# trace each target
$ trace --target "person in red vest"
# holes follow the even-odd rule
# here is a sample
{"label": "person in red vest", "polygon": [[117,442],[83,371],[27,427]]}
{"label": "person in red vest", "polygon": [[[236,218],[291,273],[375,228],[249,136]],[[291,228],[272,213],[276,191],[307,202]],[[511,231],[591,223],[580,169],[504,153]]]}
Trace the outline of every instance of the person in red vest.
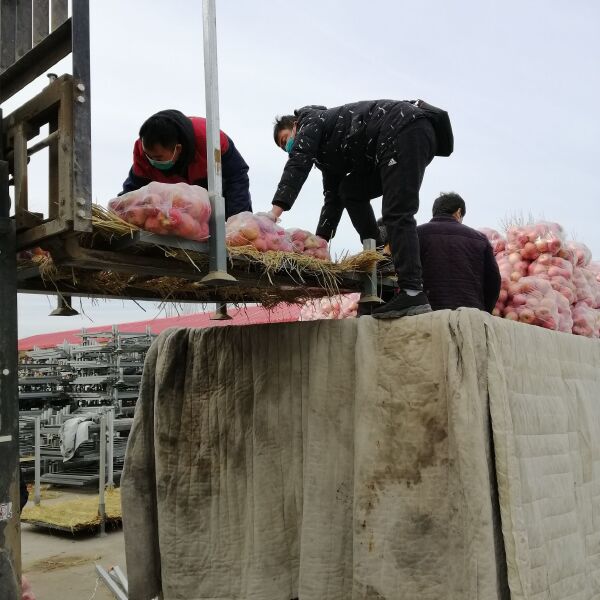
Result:
{"label": "person in red vest", "polygon": [[[179,111],[171,109],[158,112],[147,119],[140,128],[139,139],[135,142],[133,152],[133,165],[119,195],[138,189],[151,182],[176,183],[180,182],[207,187],[206,119],[201,117],[188,117]],[[230,138],[221,130],[220,137],[222,156],[222,175],[226,217],[245,211],[252,211],[252,207],[249,187],[248,166]]]}

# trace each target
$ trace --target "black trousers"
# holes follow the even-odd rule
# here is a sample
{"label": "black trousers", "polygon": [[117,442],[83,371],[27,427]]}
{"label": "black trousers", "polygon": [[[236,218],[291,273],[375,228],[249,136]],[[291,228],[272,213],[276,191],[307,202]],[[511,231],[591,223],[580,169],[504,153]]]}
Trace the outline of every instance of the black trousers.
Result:
{"label": "black trousers", "polygon": [[419,193],[426,167],[432,161],[435,151],[435,133],[431,124],[427,119],[422,118],[401,130],[381,156],[377,168],[367,173],[352,172],[345,177],[339,187],[339,195],[361,240],[372,238],[380,241],[380,234],[370,200],[382,196],[382,215],[388,238],[400,289],[423,290],[422,272],[415,216],[419,208]]}

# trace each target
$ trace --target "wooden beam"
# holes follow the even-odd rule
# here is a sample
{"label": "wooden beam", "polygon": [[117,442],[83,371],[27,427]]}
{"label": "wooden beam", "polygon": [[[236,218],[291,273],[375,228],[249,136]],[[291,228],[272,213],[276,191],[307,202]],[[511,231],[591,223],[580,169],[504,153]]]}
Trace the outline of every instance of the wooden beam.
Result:
{"label": "wooden beam", "polygon": [[48,221],[30,229],[27,229],[17,234],[17,249],[22,250],[40,245],[40,243],[47,239],[70,230],[69,222],[64,222],[58,219],[53,219],[55,220]]}
{"label": "wooden beam", "polygon": [[124,254],[107,251],[93,250],[82,248],[74,237],[65,240],[64,248],[65,256],[57,260],[57,265],[71,266],[91,270],[108,270],[133,274],[141,275],[181,277],[186,279],[199,281],[209,271],[200,271],[188,263],[171,259],[143,256],[130,253]]}
{"label": "wooden beam", "polygon": [[[2,63],[3,67],[0,73],[0,104],[11,97],[66,56],[71,52],[71,20],[69,19],[37,44],[16,62],[14,58],[15,46],[15,32],[11,30],[10,17],[5,24],[4,15],[0,21],[1,29],[0,34],[2,41]],[[12,0],[0,0],[2,9],[5,4],[10,5]],[[3,37],[12,35],[12,46],[9,37]]]}
{"label": "wooden beam", "polygon": [[[59,152],[57,144],[53,144],[49,147],[48,156],[48,182],[49,204],[49,209],[48,216],[52,219],[58,218],[59,212],[59,199],[58,160]],[[58,132],[58,116],[50,118],[48,125],[49,135]]]}
{"label": "wooden beam", "polygon": [[15,213],[18,215],[20,211],[28,211],[28,205],[27,151],[26,127],[24,123],[20,123],[16,128],[14,132],[13,144],[14,152],[14,170],[13,174],[15,183]]}
{"label": "wooden beam", "polygon": [[58,217],[63,221],[73,221],[77,206],[73,196],[73,182],[74,178],[73,153],[73,84],[63,87],[58,113],[58,130],[60,134],[60,139],[57,149],[56,161],[48,167],[57,173],[58,185]]}
{"label": "wooden beam", "polygon": [[36,129],[30,128],[30,134],[28,139],[31,139],[39,134],[38,128],[43,125],[47,124],[52,117],[57,114],[58,105],[63,98],[68,98],[67,93],[72,90],[73,80],[70,75],[63,75],[47,86],[42,91],[27,102],[11,113],[5,116],[3,120],[3,129],[10,141],[11,134],[10,130],[15,127],[21,122],[27,122]]}

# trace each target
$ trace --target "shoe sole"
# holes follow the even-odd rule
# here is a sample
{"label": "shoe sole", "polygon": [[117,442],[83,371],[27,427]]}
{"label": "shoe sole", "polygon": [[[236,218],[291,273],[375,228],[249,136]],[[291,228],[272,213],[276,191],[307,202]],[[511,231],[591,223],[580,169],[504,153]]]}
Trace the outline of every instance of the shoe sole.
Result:
{"label": "shoe sole", "polygon": [[378,313],[374,313],[370,316],[377,319],[394,319],[401,318],[407,316],[414,316],[427,313],[432,312],[431,306],[427,303],[426,305],[414,306],[401,310],[394,310]]}

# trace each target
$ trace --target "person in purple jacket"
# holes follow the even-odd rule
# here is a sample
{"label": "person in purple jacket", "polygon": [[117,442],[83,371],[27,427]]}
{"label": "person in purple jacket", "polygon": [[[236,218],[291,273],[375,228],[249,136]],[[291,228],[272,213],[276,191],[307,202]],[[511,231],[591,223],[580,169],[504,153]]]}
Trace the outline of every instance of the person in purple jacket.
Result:
{"label": "person in purple jacket", "polygon": [[491,313],[497,301],[501,285],[500,272],[487,236],[461,223],[467,211],[463,197],[455,193],[443,193],[434,202],[432,211],[433,217],[430,221],[417,227],[425,293],[429,299],[432,310],[455,309],[461,307],[472,307]]}

